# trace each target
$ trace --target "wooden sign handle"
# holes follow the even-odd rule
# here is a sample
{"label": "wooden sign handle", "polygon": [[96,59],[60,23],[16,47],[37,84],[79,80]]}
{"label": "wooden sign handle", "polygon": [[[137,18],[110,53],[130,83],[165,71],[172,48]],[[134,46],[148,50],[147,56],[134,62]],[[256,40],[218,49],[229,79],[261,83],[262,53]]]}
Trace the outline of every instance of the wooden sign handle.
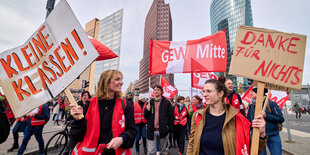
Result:
{"label": "wooden sign handle", "polygon": [[[258,82],[257,91],[256,103],[255,110],[255,114],[254,118],[260,115],[261,115],[262,111],[263,96],[264,90],[264,86],[265,84],[261,82]],[[251,147],[251,155],[258,155],[259,139],[260,134],[259,129],[260,128],[253,128],[252,140]]]}
{"label": "wooden sign handle", "polygon": [[[78,106],[78,105],[75,100],[70,90],[68,89],[70,88],[66,88],[65,91],[66,96],[67,96],[70,103],[76,106]],[[78,119],[82,119],[84,116],[85,115],[82,114],[78,115]]]}

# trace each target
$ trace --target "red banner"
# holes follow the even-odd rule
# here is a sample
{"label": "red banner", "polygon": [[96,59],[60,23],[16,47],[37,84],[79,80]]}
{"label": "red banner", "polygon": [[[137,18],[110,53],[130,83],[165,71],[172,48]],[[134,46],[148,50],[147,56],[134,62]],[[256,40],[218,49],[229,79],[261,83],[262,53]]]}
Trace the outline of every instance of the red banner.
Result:
{"label": "red banner", "polygon": [[[285,102],[289,99],[289,95],[286,92],[282,91],[275,90],[271,90],[269,98],[270,101],[273,101],[278,104],[279,108],[282,108]],[[243,94],[242,100],[248,102],[249,104],[252,100],[252,96],[251,98],[250,92],[253,88],[252,84],[244,95]]]}
{"label": "red banner", "polygon": [[227,55],[227,49],[225,31],[220,31],[213,35],[202,38],[201,39],[184,41],[161,41],[151,40],[150,47],[149,72],[151,74],[159,74],[182,73],[205,72],[222,72],[226,71]]}
{"label": "red banner", "polygon": [[206,81],[209,79],[218,79],[218,77],[211,72],[203,72],[201,73],[191,73],[191,84],[193,88],[200,89],[202,90]]}
{"label": "red banner", "polygon": [[162,76],[161,77],[161,81],[160,85],[162,86],[163,90],[163,96],[168,99],[172,98],[176,95],[178,91]]}

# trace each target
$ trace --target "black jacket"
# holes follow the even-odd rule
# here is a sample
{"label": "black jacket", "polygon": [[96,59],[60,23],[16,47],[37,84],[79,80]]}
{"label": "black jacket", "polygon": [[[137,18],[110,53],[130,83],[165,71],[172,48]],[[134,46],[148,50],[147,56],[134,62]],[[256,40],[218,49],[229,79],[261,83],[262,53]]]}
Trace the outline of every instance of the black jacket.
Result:
{"label": "black jacket", "polygon": [[[172,130],[174,118],[173,110],[171,105],[169,101],[165,98],[163,96],[159,107],[159,130],[160,138],[163,138],[167,136],[170,130]],[[149,112],[146,107],[144,114],[145,119],[147,119],[147,139],[154,140],[154,120],[155,110],[154,103],[154,99],[151,99],[150,103],[151,107]]]}

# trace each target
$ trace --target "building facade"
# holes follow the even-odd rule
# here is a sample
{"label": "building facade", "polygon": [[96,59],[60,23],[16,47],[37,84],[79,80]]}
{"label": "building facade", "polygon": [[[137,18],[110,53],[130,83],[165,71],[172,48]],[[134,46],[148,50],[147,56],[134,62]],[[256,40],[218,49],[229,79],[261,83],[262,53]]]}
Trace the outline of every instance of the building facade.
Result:
{"label": "building facade", "polygon": [[[150,46],[150,42],[151,38],[154,40],[162,40],[171,41],[172,39],[172,20],[171,15],[170,8],[169,4],[165,4],[164,0],[154,0],[148,13],[145,20],[144,36],[143,57],[141,61],[140,60],[139,73],[139,80],[133,87],[138,88],[140,93],[147,93],[149,90],[149,79],[148,75],[149,71],[149,62]],[[151,75],[151,87],[152,87],[160,82],[160,75]],[[174,85],[174,75],[172,74],[165,74],[167,75],[163,75],[166,80],[171,84]]]}
{"label": "building facade", "polygon": [[290,99],[292,103],[292,107],[295,103],[298,103],[300,107],[308,107],[309,104],[310,106],[310,85],[309,84],[305,85],[302,85],[301,90],[294,90],[293,88],[290,94]]}
{"label": "building facade", "polygon": [[87,23],[86,23],[85,27],[85,31],[87,35],[96,39],[112,50],[113,52],[119,56],[119,57],[113,59],[100,61],[95,61],[93,65],[95,69],[94,74],[94,85],[89,88],[85,87],[85,88],[81,87],[86,85],[84,81],[89,81],[89,77],[90,67],[85,70],[80,76],[80,78],[74,81],[69,87],[70,88],[72,92],[74,92],[78,90],[80,91],[83,89],[92,89],[94,93],[95,92],[96,86],[102,72],[106,71],[107,70],[112,69],[119,70],[120,55],[121,37],[122,31],[123,9],[121,9],[106,17],[101,20],[95,18]]}
{"label": "building facade", "polygon": [[240,83],[241,84],[239,88],[245,91],[247,90],[249,86],[248,81],[249,83],[248,79],[242,77],[238,77],[230,75],[228,75],[230,63],[231,61],[231,57],[233,53],[234,45],[237,29],[239,25],[244,25],[253,26],[252,12],[251,7],[251,1],[249,0],[213,0],[211,4],[210,11],[211,26],[211,30],[212,34],[214,34],[221,30],[225,30],[227,43],[227,68],[226,73],[223,73],[232,79],[236,89]]}

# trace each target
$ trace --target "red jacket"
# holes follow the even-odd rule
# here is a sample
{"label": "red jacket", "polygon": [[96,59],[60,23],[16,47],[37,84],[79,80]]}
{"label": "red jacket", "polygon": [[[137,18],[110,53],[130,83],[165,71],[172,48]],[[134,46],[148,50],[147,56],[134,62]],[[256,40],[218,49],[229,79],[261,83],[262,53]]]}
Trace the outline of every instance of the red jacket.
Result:
{"label": "red jacket", "polygon": [[[106,144],[100,144],[97,146],[99,138],[100,132],[100,124],[97,123],[100,122],[100,117],[99,110],[98,101],[97,97],[93,97],[95,98],[90,99],[90,104],[88,108],[87,113],[85,117],[87,121],[87,128],[85,136],[83,141],[78,143],[72,152],[72,155],[97,155],[102,153],[106,146]],[[125,116],[124,111],[122,105],[121,99],[116,99],[115,105],[112,118],[112,128],[113,138],[120,136],[125,130]],[[126,155],[130,155],[131,154],[130,149],[126,149],[126,150],[119,147],[119,148],[115,150],[115,154],[117,155],[121,155],[125,152]],[[124,107],[126,107],[126,103],[124,100]]]}
{"label": "red jacket", "polygon": [[139,103],[137,102],[135,102],[134,105],[134,114],[135,124],[140,124],[141,122],[143,123],[147,123],[147,121],[144,117],[144,111],[147,104],[145,101],[143,108],[141,110],[141,107]]}
{"label": "red jacket", "polygon": [[174,113],[175,118],[174,121],[174,125],[177,125],[186,126],[187,120],[187,110],[185,106],[182,108],[181,113],[179,112],[179,108],[176,104],[175,106]]}

